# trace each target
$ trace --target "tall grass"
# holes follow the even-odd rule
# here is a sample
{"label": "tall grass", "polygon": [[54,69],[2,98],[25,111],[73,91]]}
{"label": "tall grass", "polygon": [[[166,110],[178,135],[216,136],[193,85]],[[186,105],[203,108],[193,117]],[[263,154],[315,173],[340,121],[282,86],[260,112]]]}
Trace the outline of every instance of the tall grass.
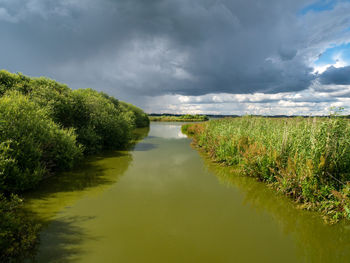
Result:
{"label": "tall grass", "polygon": [[286,118],[278,119],[246,116],[241,118],[215,120],[204,123],[187,125],[183,126],[183,131],[194,138],[194,143],[205,150],[214,159],[225,164],[238,166],[244,175],[258,178],[261,181],[266,182],[277,190],[289,196],[298,202],[302,208],[321,211],[328,222],[335,222],[344,218],[350,219],[350,121],[341,117],[319,118]]}

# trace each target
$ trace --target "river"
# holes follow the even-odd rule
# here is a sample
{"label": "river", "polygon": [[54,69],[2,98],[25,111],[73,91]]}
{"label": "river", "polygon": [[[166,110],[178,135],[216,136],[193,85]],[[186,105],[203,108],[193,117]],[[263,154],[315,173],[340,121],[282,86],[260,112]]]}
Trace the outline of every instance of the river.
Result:
{"label": "river", "polygon": [[140,141],[129,151],[114,151],[90,158],[82,165],[74,170],[49,179],[42,183],[39,189],[26,197],[27,208],[44,226],[40,234],[41,240],[36,258],[36,262],[121,262],[126,263],[215,262],[350,262],[350,228],[342,223],[333,226],[325,225],[318,214],[297,209],[291,201],[251,178],[233,175],[230,169],[213,164],[191,147],[189,139],[181,133],[181,123],[151,123],[150,131],[143,130],[146,137]]}

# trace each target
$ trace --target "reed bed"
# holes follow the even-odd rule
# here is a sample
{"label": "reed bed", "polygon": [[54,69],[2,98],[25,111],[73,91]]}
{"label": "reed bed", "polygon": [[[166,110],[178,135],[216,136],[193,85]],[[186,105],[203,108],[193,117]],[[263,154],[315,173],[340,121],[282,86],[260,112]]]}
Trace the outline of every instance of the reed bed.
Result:
{"label": "reed bed", "polygon": [[334,223],[342,219],[350,219],[350,124],[349,120],[338,116],[327,118],[312,117],[308,118],[270,118],[246,116],[239,118],[229,118],[200,123],[183,125],[182,131],[195,139],[193,143],[205,151],[216,161],[229,166],[237,166],[243,175],[254,177],[261,181],[265,182],[279,192],[289,196],[298,203],[300,207],[309,210],[320,211],[327,222]]}

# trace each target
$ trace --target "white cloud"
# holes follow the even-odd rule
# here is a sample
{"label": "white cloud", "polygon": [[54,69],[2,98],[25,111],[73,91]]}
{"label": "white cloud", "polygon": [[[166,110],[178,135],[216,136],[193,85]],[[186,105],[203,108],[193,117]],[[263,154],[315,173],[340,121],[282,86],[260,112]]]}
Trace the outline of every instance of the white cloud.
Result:
{"label": "white cloud", "polygon": [[327,70],[328,68],[332,66],[336,68],[340,68],[343,67],[348,66],[348,62],[343,59],[343,55],[342,52],[337,52],[332,58],[332,59],[334,62],[335,63],[323,64],[318,65],[314,63],[313,66],[314,69],[313,74],[321,74]]}
{"label": "white cloud", "polygon": [[143,106],[147,112],[175,113],[212,114],[242,115],[247,114],[276,115],[329,115],[331,107],[345,107],[344,114],[350,114],[350,85],[321,85],[316,82],[306,90],[298,92],[288,92],[273,94],[265,94],[261,93],[249,94],[228,94],[224,93],[201,95],[203,96],[190,96],[170,95],[151,97],[147,97]]}

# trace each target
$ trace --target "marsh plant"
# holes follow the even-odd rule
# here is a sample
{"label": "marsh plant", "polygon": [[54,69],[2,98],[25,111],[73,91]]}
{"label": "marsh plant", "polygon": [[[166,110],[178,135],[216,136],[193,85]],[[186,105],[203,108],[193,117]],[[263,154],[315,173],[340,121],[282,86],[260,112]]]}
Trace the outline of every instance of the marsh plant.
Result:
{"label": "marsh plant", "polygon": [[304,118],[300,117],[294,118],[270,118],[246,116],[239,118],[230,118],[210,121],[206,123],[184,125],[182,131],[194,138],[194,143],[206,151],[213,159],[226,165],[237,166],[244,175],[254,177],[266,183],[295,200],[302,208],[319,211],[323,213],[325,220],[332,223],[345,218],[350,220],[350,120],[332,113],[330,117],[319,118],[315,117]]}

